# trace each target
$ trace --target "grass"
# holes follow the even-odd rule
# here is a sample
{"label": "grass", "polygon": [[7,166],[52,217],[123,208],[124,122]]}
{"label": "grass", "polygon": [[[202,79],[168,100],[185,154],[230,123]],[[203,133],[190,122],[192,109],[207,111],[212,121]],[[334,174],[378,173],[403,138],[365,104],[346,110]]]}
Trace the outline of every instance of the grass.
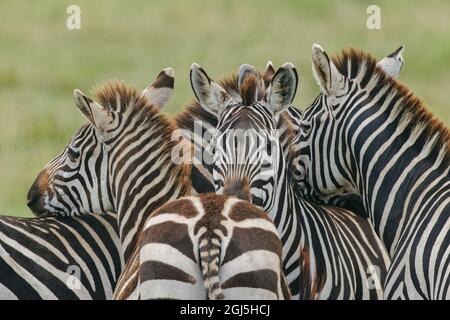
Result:
{"label": "grass", "polygon": [[[59,0],[25,1],[0,1],[0,214],[31,216],[25,205],[26,192],[43,165],[61,150],[74,132],[84,121],[72,102],[72,92],[75,87],[87,92],[96,83],[112,78],[122,79],[141,88],[149,84],[160,69],[170,65],[176,69],[176,85],[174,97],[166,110],[170,114],[176,114],[192,96],[188,78],[189,67],[194,60],[204,66],[209,74],[216,77],[236,69],[243,63],[249,63],[261,68],[271,59],[277,67],[288,60],[299,68],[301,82],[295,105],[303,108],[318,94],[318,88],[311,75],[310,56],[312,43],[319,43],[330,53],[351,45],[363,48],[381,58],[401,44],[406,44],[405,56],[406,64],[399,79],[426,101],[432,111],[449,125],[450,114],[447,108],[450,59],[450,25],[448,21],[450,10],[450,1],[412,1],[408,0],[386,1],[279,1],[252,0],[246,1],[192,1],[144,0],[131,2],[98,0],[63,1]],[[81,7],[82,30],[72,32],[66,28],[66,7],[75,3]],[[368,30],[366,26],[366,7],[374,2],[381,7],[382,30]]]}

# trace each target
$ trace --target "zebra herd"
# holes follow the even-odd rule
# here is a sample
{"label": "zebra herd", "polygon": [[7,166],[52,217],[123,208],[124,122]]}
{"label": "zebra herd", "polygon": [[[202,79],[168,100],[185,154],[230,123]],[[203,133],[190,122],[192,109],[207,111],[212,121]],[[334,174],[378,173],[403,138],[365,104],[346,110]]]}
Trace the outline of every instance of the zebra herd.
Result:
{"label": "zebra herd", "polygon": [[29,190],[27,204],[37,218],[0,217],[0,299],[389,299],[450,299],[450,131],[430,114],[419,99],[396,79],[403,65],[402,47],[378,62],[366,52],[350,49],[331,59],[319,45],[314,45],[312,52],[313,73],[321,90],[319,96],[303,112],[292,106],[299,82],[298,72],[290,62],[275,70],[270,61],[262,73],[249,65],[242,65],[237,73],[215,81],[196,63],[190,69],[190,80],[195,98],[174,120],[161,112],[174,92],[174,71],[170,68],[164,69],[148,87],[141,91],[117,81],[109,81],[95,88],[92,99],[78,90],[74,91],[75,105],[88,120],[75,134],[62,152],[44,167]]}

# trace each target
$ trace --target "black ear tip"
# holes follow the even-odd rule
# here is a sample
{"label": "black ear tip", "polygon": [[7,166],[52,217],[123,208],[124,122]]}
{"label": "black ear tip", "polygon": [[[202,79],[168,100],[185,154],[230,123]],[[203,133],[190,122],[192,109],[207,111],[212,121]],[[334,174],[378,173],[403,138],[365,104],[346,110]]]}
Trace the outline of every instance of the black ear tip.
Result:
{"label": "black ear tip", "polygon": [[159,73],[156,79],[153,84],[149,86],[152,87],[156,89],[161,88],[166,88],[173,89],[174,87],[174,70],[171,68],[166,68]]}
{"label": "black ear tip", "polygon": [[402,45],[393,52],[386,57],[393,58],[397,56],[402,54],[404,49],[404,45]]}

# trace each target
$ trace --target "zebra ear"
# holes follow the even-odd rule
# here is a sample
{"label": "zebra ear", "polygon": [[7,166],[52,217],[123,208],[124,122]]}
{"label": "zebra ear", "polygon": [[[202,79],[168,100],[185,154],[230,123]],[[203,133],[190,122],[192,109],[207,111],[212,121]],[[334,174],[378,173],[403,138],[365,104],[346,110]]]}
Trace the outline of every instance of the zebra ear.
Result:
{"label": "zebra ear", "polygon": [[96,102],[84,95],[79,89],[75,89],[73,93],[76,106],[99,131],[101,134],[107,129],[107,125],[112,122],[112,118],[109,111],[105,108]]}
{"label": "zebra ear", "polygon": [[322,91],[326,94],[331,96],[335,95],[339,95],[345,80],[344,76],[337,69],[326,53],[318,44],[314,44],[312,48],[312,60],[313,72],[314,76]]}
{"label": "zebra ear", "polygon": [[200,104],[207,110],[214,114],[219,114],[222,107],[224,107],[225,103],[228,99],[228,95],[224,89],[210,78],[202,67],[195,63],[191,67],[190,74],[190,78],[191,86],[196,97]]}
{"label": "zebra ear", "polygon": [[276,72],[272,79],[268,98],[268,102],[272,110],[277,113],[282,111],[290,106],[294,98],[296,93],[299,80],[297,72],[295,66],[291,63],[286,63],[280,68]]}
{"label": "zebra ear", "polygon": [[403,45],[396,49],[395,51],[388,55],[377,63],[378,66],[382,69],[390,76],[394,78],[398,77],[404,62],[404,59],[402,55],[404,50],[404,46]]}
{"label": "zebra ear", "polygon": [[265,87],[268,88],[273,77],[275,73],[275,70],[273,66],[272,61],[268,61],[265,70],[263,74],[263,79]]}
{"label": "zebra ear", "polygon": [[255,101],[259,101],[263,97],[264,93],[264,83],[262,78],[259,72],[252,66],[247,64],[242,64],[239,70],[238,81],[238,86],[243,103],[246,106],[251,105],[251,103]]}
{"label": "zebra ear", "polygon": [[151,103],[161,109],[168,103],[173,94],[174,86],[174,70],[171,68],[166,68],[160,72],[153,83],[143,90],[142,95],[146,97]]}

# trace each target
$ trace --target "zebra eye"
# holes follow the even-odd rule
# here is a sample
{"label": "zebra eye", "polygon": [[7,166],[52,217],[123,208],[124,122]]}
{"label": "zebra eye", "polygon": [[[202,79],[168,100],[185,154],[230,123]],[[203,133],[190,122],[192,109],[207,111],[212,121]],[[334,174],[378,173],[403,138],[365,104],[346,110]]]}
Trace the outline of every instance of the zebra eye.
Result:
{"label": "zebra eye", "polygon": [[269,139],[267,139],[266,146],[266,151],[269,156],[273,155],[272,154],[272,141]]}
{"label": "zebra eye", "polygon": [[69,147],[67,151],[67,154],[70,160],[73,162],[77,161],[78,157],[79,159],[80,153],[76,151]]}

